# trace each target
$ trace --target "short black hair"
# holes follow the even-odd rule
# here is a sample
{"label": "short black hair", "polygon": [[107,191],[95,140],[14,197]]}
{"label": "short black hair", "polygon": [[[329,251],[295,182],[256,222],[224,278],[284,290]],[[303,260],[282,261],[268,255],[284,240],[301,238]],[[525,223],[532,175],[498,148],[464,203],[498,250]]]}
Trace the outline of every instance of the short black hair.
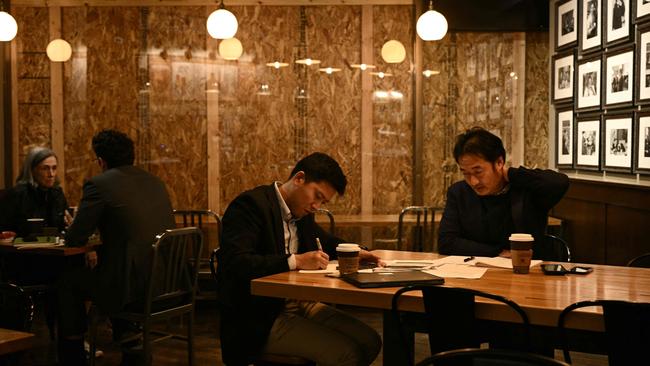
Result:
{"label": "short black hair", "polygon": [[134,146],[133,142],[125,133],[115,130],[109,129],[105,129],[96,134],[92,140],[92,146],[94,151],[98,158],[100,158],[106,162],[109,169],[125,165],[133,165],[134,159]]}
{"label": "short black hair", "polygon": [[471,154],[479,156],[491,163],[495,163],[500,156],[505,161],[506,153],[502,141],[499,137],[480,127],[474,127],[457,136],[453,153],[457,164],[460,157],[467,154]]}
{"label": "short black hair", "polygon": [[319,182],[324,181],[330,184],[337,192],[341,196],[344,194],[347,183],[347,179],[338,163],[331,157],[325,153],[315,152],[301,159],[295,166],[291,173],[289,178],[293,177],[297,172],[302,171],[305,173],[305,182]]}

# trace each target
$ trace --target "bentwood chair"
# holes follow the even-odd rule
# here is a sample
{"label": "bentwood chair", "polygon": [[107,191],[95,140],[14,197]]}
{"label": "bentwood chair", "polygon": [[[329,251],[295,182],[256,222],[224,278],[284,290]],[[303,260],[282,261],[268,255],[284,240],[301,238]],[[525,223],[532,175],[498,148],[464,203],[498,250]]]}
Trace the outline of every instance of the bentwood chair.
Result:
{"label": "bentwood chair", "polygon": [[34,315],[34,305],[31,297],[20,287],[9,283],[0,283],[0,327],[3,328],[21,331],[30,331]]}
{"label": "bentwood chair", "polygon": [[197,300],[213,300],[216,292],[212,291],[212,286],[211,275],[209,267],[209,259],[212,251],[219,247],[219,243],[222,227],[221,218],[215,212],[208,210],[174,210],[174,214],[179,227],[197,227],[203,232],[204,238],[204,246],[200,257],[200,261],[198,277]]}
{"label": "bentwood chair", "polygon": [[[433,250],[433,240],[435,235],[434,231],[435,219],[435,210],[433,207],[425,206],[408,206],[401,211],[399,217],[397,238],[399,250],[410,250],[414,251]],[[409,248],[404,248],[406,241],[404,237],[405,235],[405,226],[404,219],[407,214],[410,215],[415,215],[416,219],[415,224],[412,228],[412,240]]]}
{"label": "bentwood chair", "polygon": [[567,363],[571,363],[570,347],[565,324],[571,312],[580,308],[598,306],[602,307],[605,327],[605,336],[609,365],[634,365],[645,359],[647,361],[650,348],[650,303],[638,303],[610,300],[595,300],[591,301],[581,301],[568,306],[561,312],[558,321],[558,328],[561,339],[564,358]]}
{"label": "bentwood chair", "polygon": [[[197,283],[199,256],[201,252],[203,243],[203,235],[200,229],[192,227],[167,230],[158,236],[156,241],[152,248],[152,259],[148,288],[146,292],[144,302],[119,313],[110,315],[112,319],[118,319],[140,324],[142,328],[142,344],[124,352],[143,354],[143,359],[150,364],[152,357],[152,344],[172,338],[186,341],[188,349],[188,365],[194,365],[193,335],[195,298]],[[187,336],[152,329],[153,324],[181,316],[185,316],[187,323]],[[96,348],[97,316],[91,316],[90,339],[90,355],[95,354]],[[94,357],[90,357],[90,364],[94,365]]]}
{"label": "bentwood chair", "polygon": [[549,234],[544,234],[544,250],[542,254],[540,259],[548,261],[571,262],[572,258],[570,249],[567,242],[563,239],[557,236]]}
{"label": "bentwood chair", "polygon": [[536,354],[517,351],[490,348],[488,349],[468,348],[466,349],[453,350],[438,353],[418,363],[417,366],[452,366],[467,365],[500,366],[505,365],[514,366],[568,366],[568,364],[548,357]]}
{"label": "bentwood chair", "polygon": [[323,214],[327,216],[329,221],[329,232],[331,235],[335,235],[335,222],[334,217],[331,211],[328,210],[323,208],[320,208],[316,211],[320,214]]}
{"label": "bentwood chair", "polygon": [[650,253],[645,253],[630,260],[627,264],[628,268],[629,267],[650,268]]}
{"label": "bentwood chair", "polygon": [[[414,361],[413,348],[413,332],[424,332],[428,334],[430,350],[432,355],[445,351],[463,348],[478,348],[483,340],[479,337],[480,327],[475,318],[475,297],[481,297],[497,301],[506,305],[515,313],[521,321],[521,327],[513,330],[507,345],[500,345],[506,348],[521,350],[528,350],[530,343],[530,323],[527,315],[521,307],[513,301],[501,296],[471,289],[444,287],[432,285],[412,285],[399,289],[392,297],[392,321],[399,327],[399,334],[402,345],[402,352],[405,356],[405,365],[413,365]],[[399,307],[400,299],[406,294],[412,292],[421,292],[425,310],[425,314],[400,312]]]}

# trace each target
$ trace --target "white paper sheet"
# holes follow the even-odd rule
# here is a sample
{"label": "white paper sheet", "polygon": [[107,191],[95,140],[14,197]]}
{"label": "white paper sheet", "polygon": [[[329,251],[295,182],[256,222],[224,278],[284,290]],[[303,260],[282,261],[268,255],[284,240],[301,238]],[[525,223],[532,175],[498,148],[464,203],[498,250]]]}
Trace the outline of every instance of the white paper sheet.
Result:
{"label": "white paper sheet", "polygon": [[423,270],[423,272],[438,276],[444,278],[451,278],[474,279],[480,279],[484,275],[488,268],[482,267],[477,267],[465,264],[459,264],[447,263],[436,267],[436,268],[427,270]]}

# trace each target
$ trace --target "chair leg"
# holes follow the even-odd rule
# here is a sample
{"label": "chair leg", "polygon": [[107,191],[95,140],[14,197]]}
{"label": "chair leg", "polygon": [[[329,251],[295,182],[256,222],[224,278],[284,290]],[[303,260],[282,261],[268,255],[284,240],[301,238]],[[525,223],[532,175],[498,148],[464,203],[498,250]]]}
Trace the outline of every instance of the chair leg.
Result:
{"label": "chair leg", "polygon": [[98,321],[97,318],[96,309],[93,305],[88,313],[89,321],[88,339],[89,345],[89,366],[95,366],[96,361],[94,357],[96,353],[97,325]]}
{"label": "chair leg", "polygon": [[150,324],[148,320],[143,322],[142,349],[142,355],[144,358],[144,364],[148,366],[152,364],[151,346],[150,337]]}
{"label": "chair leg", "polygon": [[194,342],[193,334],[194,318],[194,312],[192,309],[188,315],[187,329],[188,333],[187,337],[188,347],[188,364],[189,366],[193,366],[195,362],[194,357],[194,346],[193,348]]}

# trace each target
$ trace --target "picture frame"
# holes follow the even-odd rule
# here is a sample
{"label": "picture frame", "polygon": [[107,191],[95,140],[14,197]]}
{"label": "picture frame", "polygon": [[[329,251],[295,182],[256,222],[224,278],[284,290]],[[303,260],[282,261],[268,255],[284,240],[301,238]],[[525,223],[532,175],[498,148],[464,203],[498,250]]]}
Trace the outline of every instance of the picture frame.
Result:
{"label": "picture frame", "polygon": [[586,53],[599,50],[602,46],[602,32],[603,28],[602,15],[602,0],[580,0],[579,9],[580,18],[579,37],[580,53]]}
{"label": "picture frame", "polygon": [[605,27],[604,34],[605,38],[604,42],[607,48],[614,45],[627,42],[630,38],[632,34],[631,15],[632,9],[630,0],[604,0]]}
{"label": "picture frame", "polygon": [[639,23],[647,20],[650,19],[650,0],[637,0],[636,5],[636,20],[635,18],[636,23]]}
{"label": "picture frame", "polygon": [[606,108],[630,106],[633,102],[634,76],[634,48],[632,44],[619,49],[606,53],[604,63],[604,83],[601,90],[604,95],[604,103]]}
{"label": "picture frame", "polygon": [[575,165],[576,169],[598,171],[601,166],[601,155],[600,151],[601,139],[602,115],[598,112],[597,114],[585,115],[576,118],[575,123],[574,143]]}
{"label": "picture frame", "polygon": [[599,53],[597,56],[590,58],[584,58],[578,63],[576,77],[576,111],[582,112],[587,111],[600,110],[602,102],[602,58]]}
{"label": "picture frame", "polygon": [[635,98],[636,105],[650,104],[650,26],[650,22],[643,25],[644,26],[639,25],[637,31],[637,36],[636,65]]}
{"label": "picture frame", "polygon": [[574,153],[575,149],[574,142],[574,134],[575,130],[573,109],[569,106],[564,108],[558,108],[556,112],[556,166],[559,168],[574,168]]}
{"label": "picture frame", "polygon": [[603,170],[610,171],[628,173],[632,173],[632,167],[634,147],[633,140],[634,113],[631,111],[628,112],[605,115],[604,120],[602,153],[603,155]]}
{"label": "picture frame", "polygon": [[563,0],[557,2],[555,5],[555,17],[556,21],[555,32],[555,50],[557,51],[565,49],[575,45],[577,42],[578,18],[578,14],[577,0]]}
{"label": "picture frame", "polygon": [[650,112],[636,113],[635,129],[634,133],[635,139],[634,169],[634,173],[641,174],[650,174]]}
{"label": "picture frame", "polygon": [[575,57],[573,50],[571,52],[559,54],[553,56],[552,90],[552,103],[565,103],[573,100],[574,92],[575,59]]}

